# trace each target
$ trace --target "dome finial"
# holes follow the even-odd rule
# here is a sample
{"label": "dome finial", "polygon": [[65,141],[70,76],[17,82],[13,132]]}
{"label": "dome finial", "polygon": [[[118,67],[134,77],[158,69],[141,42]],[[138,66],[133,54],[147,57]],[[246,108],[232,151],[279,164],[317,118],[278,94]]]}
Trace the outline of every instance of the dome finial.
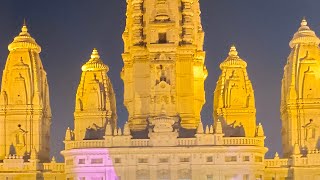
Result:
{"label": "dome finial", "polygon": [[304,16],[301,23],[301,26],[307,26],[308,24],[305,16]]}
{"label": "dome finial", "polygon": [[27,33],[28,31],[27,25],[26,24],[26,20],[24,17],[23,24],[21,31],[24,33]]}
{"label": "dome finial", "polygon": [[229,56],[237,56],[238,54],[238,53],[234,44],[233,44],[230,49]]}
{"label": "dome finial", "polygon": [[95,48],[94,47],[91,57],[91,59],[99,59],[100,57],[100,56],[97,49]]}

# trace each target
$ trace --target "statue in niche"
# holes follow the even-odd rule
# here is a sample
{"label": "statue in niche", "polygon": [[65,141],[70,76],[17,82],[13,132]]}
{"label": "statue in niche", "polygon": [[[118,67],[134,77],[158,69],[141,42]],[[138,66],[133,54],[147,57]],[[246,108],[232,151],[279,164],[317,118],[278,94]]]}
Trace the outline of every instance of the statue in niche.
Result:
{"label": "statue in niche", "polygon": [[18,124],[18,128],[20,128],[16,131],[15,138],[15,142],[17,146],[25,146],[26,144],[26,140],[25,142],[26,138],[26,134],[29,132],[27,131],[23,129],[22,129],[20,124]]}
{"label": "statue in niche", "polygon": [[318,134],[317,129],[319,129],[319,127],[314,123],[312,119],[310,119],[310,122],[304,126],[303,126],[305,129],[305,139],[306,145],[309,150],[312,150],[316,148],[318,139]]}
{"label": "statue in niche", "polygon": [[158,79],[156,81],[156,85],[163,81],[163,82],[167,82],[165,83],[170,84],[170,69],[167,67],[162,66],[164,65],[159,65],[157,68],[157,73]]}

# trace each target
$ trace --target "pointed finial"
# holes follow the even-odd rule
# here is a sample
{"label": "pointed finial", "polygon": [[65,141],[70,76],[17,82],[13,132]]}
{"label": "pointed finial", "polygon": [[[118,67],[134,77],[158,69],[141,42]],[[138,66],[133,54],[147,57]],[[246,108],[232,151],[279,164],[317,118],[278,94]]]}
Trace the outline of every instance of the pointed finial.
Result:
{"label": "pointed finial", "polygon": [[212,134],[213,134],[213,127],[214,126],[210,125],[209,133]]}
{"label": "pointed finial", "polygon": [[131,134],[129,126],[129,124],[127,121],[124,126],[123,135],[128,136]]}
{"label": "pointed finial", "polygon": [[220,120],[218,118],[215,129],[215,134],[223,134],[222,124]]}
{"label": "pointed finial", "polygon": [[21,30],[23,33],[27,33],[28,32],[27,23],[26,25],[26,20],[24,17],[23,25],[21,29]]}
{"label": "pointed finial", "polygon": [[117,128],[114,128],[113,135],[115,136],[119,135],[118,134]]}
{"label": "pointed finial", "polygon": [[99,59],[100,57],[100,56],[97,49],[95,47],[92,52],[91,59]]}
{"label": "pointed finial", "polygon": [[274,156],[274,158],[279,158],[279,155],[277,151]]}
{"label": "pointed finial", "polygon": [[233,44],[230,49],[229,56],[237,56],[238,54],[237,50],[235,45]]}
{"label": "pointed finial", "polygon": [[122,135],[122,131],[120,127],[118,128],[118,132],[117,132],[120,137]]}
{"label": "pointed finial", "polygon": [[68,127],[66,131],[65,137],[65,141],[70,141],[72,139],[71,135],[71,131],[69,127]]}
{"label": "pointed finial", "polygon": [[110,123],[109,122],[106,126],[105,132],[105,136],[112,136],[112,128]]}
{"label": "pointed finial", "polygon": [[204,130],[202,122],[200,121],[198,126],[197,129],[197,134],[203,134],[204,132]]}
{"label": "pointed finial", "polygon": [[51,160],[51,163],[56,163],[56,160],[54,156],[53,156]]}
{"label": "pointed finial", "polygon": [[209,126],[208,124],[206,127],[205,133],[208,134],[210,133]]}
{"label": "pointed finial", "polygon": [[303,17],[301,24],[301,26],[307,26],[308,24],[306,18],[307,17]]}
{"label": "pointed finial", "polygon": [[263,127],[261,123],[259,123],[259,124],[256,131],[256,136],[259,137],[264,137],[264,131]]}

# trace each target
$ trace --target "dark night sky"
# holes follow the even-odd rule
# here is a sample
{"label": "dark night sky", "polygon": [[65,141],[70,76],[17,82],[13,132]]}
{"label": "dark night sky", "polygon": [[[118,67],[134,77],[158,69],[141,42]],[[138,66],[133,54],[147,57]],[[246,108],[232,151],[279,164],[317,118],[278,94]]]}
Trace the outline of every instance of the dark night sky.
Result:
{"label": "dark night sky", "polygon": [[[41,58],[48,75],[52,112],[51,154],[62,160],[59,152],[63,149],[63,141],[67,126],[73,127],[73,116],[75,95],[81,72],[81,67],[89,58],[94,46],[98,49],[103,60],[110,68],[109,76],[112,80],[117,97],[119,124],[123,124],[127,119],[127,112],[123,105],[123,84],[120,78],[120,72],[123,65],[121,57],[123,46],[121,35],[124,29],[126,4],[125,0],[58,0],[54,1],[18,0],[1,0],[0,11],[0,68],[3,69],[8,53],[7,46],[19,32],[24,18],[26,17],[29,31],[42,48]],[[290,50],[288,44],[291,38],[299,27],[302,17],[306,17],[312,29],[319,33],[320,14],[319,10],[320,0],[204,0],[200,0],[202,12],[202,22],[206,33],[205,42],[205,49],[207,53],[206,64],[209,74],[205,84],[207,101],[202,112],[202,119],[207,123],[212,121],[212,103],[215,84],[220,73],[219,64],[226,58],[230,45],[235,43],[241,57],[247,61],[249,76],[253,84],[255,91],[257,114],[257,122],[262,122],[267,136],[266,143],[269,149],[268,156],[272,156],[277,151],[281,152],[281,144],[280,129],[281,125],[279,109],[280,99],[280,89],[283,67]]]}

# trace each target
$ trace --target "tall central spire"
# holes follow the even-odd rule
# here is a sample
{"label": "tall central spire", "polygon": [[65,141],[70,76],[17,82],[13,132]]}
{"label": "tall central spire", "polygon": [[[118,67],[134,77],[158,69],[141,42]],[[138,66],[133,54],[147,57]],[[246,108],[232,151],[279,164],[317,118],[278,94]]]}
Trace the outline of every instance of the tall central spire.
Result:
{"label": "tall central spire", "polygon": [[163,106],[169,117],[181,117],[181,124],[183,128],[191,129],[195,129],[199,123],[200,119],[200,112],[205,101],[204,88],[204,81],[207,76],[207,71],[204,64],[205,54],[203,50],[203,41],[204,35],[201,24],[199,0],[180,0],[176,1],[160,0],[150,0],[146,1],[138,0],[128,0],[126,29],[123,35],[125,49],[123,55],[124,66],[121,75],[124,82],[124,103],[129,113],[129,117],[128,121],[132,131],[139,131],[145,129],[148,123],[147,118],[158,116],[161,112]]}

